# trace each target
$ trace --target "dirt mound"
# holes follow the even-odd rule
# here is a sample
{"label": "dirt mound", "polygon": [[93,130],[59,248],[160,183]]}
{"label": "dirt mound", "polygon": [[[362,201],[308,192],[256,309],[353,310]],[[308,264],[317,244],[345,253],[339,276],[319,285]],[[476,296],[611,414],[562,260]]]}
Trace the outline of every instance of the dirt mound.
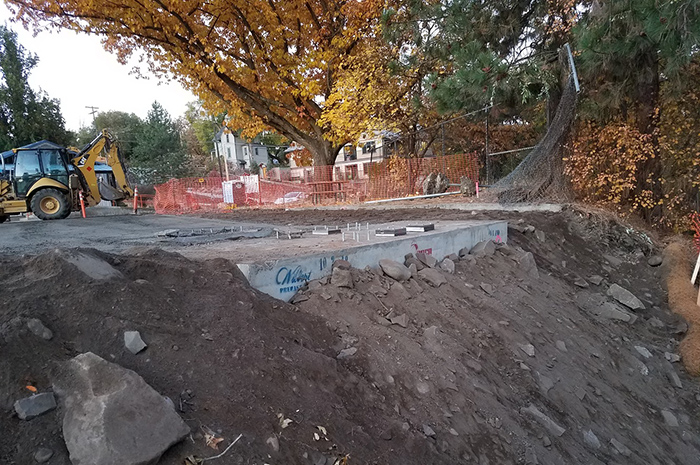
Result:
{"label": "dirt mound", "polygon": [[[353,270],[354,288],[336,288],[332,283],[312,282],[300,299],[300,310],[325,318],[343,343],[335,349],[348,355],[343,364],[372,383],[400,417],[385,438],[393,440],[413,433],[426,436],[424,446],[449,463],[639,463],[696,463],[700,444],[697,401],[699,383],[665,357],[675,351],[685,323],[668,311],[658,269],[650,267],[640,249],[652,249],[645,236],[624,228],[604,228],[606,235],[619,239],[620,230],[627,235],[627,245],[608,249],[604,239],[587,243],[573,231],[589,231],[586,217],[553,217],[537,225],[537,232],[524,223],[509,229],[509,245],[500,247],[493,256],[459,261],[454,275],[443,273],[448,282],[435,289],[420,277],[401,284],[368,270]],[[613,282],[636,292],[647,309],[634,313],[615,302],[606,292]],[[528,251],[534,254],[540,277],[536,279],[521,259]],[[629,322],[616,318],[631,315]]]}
{"label": "dirt mound", "polygon": [[700,309],[697,304],[697,291],[690,281],[693,269],[693,264],[690,259],[689,252],[695,250],[690,240],[684,243],[676,242],[669,244],[665,251],[663,264],[666,276],[666,282],[669,303],[671,310],[683,317],[688,323],[690,327],[687,335],[683,340],[680,346],[680,351],[683,357],[683,362],[687,370],[696,376],[700,374]]}
{"label": "dirt mound", "polygon": [[[172,399],[194,432],[193,437],[167,453],[160,463],[181,464],[186,455],[211,456],[215,451],[205,448],[199,426],[206,426],[230,441],[242,432],[245,438],[226,456],[244,458],[247,464],[273,460],[277,463],[307,463],[302,456],[318,459],[320,453],[333,458],[349,453],[367,460],[373,455],[373,430],[382,430],[386,421],[382,416],[375,388],[339,364],[331,347],[338,342],[322,319],[302,313],[249,287],[235,266],[225,260],[190,262],[181,256],[155,251],[120,257],[89,251],[59,251],[23,259],[3,259],[0,271],[5,295],[0,307],[0,407],[4,412],[0,419],[0,463],[30,464],[33,452],[42,445],[56,452],[50,464],[69,463],[60,433],[60,410],[26,422],[11,416],[13,401],[31,394],[25,386],[34,386],[41,392],[50,390],[54,364],[89,350],[138,373],[156,390]],[[97,260],[118,271],[122,277],[94,280],[70,260],[78,255],[89,258],[91,267]],[[123,331],[138,329],[149,346],[144,352],[134,356],[123,347]],[[54,332],[49,342],[31,333],[25,324],[29,318],[38,318]],[[328,440],[313,441],[317,426],[325,426]],[[277,454],[265,441],[277,436],[280,446]],[[295,422],[282,430],[278,413]],[[408,457],[411,446],[400,449]]]}
{"label": "dirt mound", "polygon": [[[55,451],[50,464],[70,464],[60,433],[60,409],[26,422],[11,414],[13,401],[29,395],[26,385],[48,392],[57,363],[88,351],[137,372],[156,390],[169,397],[194,433],[165,454],[160,463],[180,465],[189,454],[205,457],[217,454],[205,445],[201,432],[211,430],[222,436],[221,450],[240,434],[244,435],[220,463],[245,464],[332,464],[349,454],[347,464],[582,463],[696,463],[700,446],[700,413],[696,399],[700,384],[664,355],[676,353],[685,322],[669,311],[659,269],[646,265],[646,257],[654,247],[643,234],[612,224],[591,235],[592,219],[575,210],[556,215],[533,214],[523,223],[512,217],[508,246],[500,246],[493,255],[457,260],[455,274],[438,271],[448,281],[436,288],[420,276],[401,284],[373,270],[351,270],[353,288],[339,287],[327,281],[312,281],[291,306],[251,289],[232,262],[222,259],[198,262],[160,251],[136,251],[123,257],[89,250],[56,251],[33,257],[0,257],[0,275],[4,290],[0,314],[0,463],[27,464],[40,446]],[[613,282],[634,293],[647,308],[632,314],[605,293]],[[124,348],[123,332],[139,330],[149,348],[135,356]],[[35,335],[26,326],[30,318],[39,318],[54,334],[49,341]],[[528,265],[527,251],[539,267],[539,278]]]}

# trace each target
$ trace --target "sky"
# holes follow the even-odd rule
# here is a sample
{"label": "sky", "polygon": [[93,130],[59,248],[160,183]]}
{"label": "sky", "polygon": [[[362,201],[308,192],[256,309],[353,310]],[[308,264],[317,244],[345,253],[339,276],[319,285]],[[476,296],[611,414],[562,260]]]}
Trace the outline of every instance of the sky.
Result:
{"label": "sky", "polygon": [[34,90],[42,89],[51,98],[60,100],[61,110],[68,129],[76,131],[81,127],[91,124],[92,117],[87,106],[97,107],[99,111],[116,110],[135,114],[144,119],[154,100],[160,102],[174,119],[184,114],[187,103],[196,100],[195,96],[176,82],[164,82],[155,78],[143,79],[129,73],[134,65],[121,65],[114,56],[103,49],[99,37],[64,30],[57,32],[42,32],[35,37],[20,24],[11,22],[12,16],[3,2],[0,2],[0,23],[5,24],[18,34],[18,42],[28,51],[38,56],[39,62],[30,75],[29,82]]}

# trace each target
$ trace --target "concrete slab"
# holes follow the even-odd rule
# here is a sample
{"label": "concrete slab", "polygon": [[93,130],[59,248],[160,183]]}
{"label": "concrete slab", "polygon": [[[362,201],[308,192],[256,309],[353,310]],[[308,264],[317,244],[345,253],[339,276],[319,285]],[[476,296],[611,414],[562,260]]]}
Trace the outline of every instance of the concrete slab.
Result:
{"label": "concrete slab", "polygon": [[[465,247],[470,248],[481,241],[490,240],[497,242],[507,242],[507,221],[435,221],[435,230],[423,232],[411,232],[404,236],[392,237],[379,237],[373,234],[374,229],[404,228],[407,224],[395,223],[380,225],[371,225],[369,230],[344,231],[345,240],[339,236],[315,237],[306,237],[286,242],[288,251],[277,249],[276,257],[239,262],[238,266],[253,287],[274,297],[287,301],[309,280],[318,279],[331,274],[333,261],[340,259],[347,260],[354,268],[377,267],[380,259],[402,257],[409,253],[423,253],[433,256],[439,260]],[[351,238],[354,231],[355,239]]]}

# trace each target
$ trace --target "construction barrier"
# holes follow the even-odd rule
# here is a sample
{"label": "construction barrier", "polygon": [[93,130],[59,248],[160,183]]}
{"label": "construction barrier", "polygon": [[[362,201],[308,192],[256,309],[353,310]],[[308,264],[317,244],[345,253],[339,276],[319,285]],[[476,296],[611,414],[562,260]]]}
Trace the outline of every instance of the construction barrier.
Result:
{"label": "construction barrier", "polygon": [[449,190],[459,190],[457,186],[465,176],[478,183],[479,164],[476,154],[462,154],[441,157],[423,158],[406,158],[394,157],[371,163],[364,161],[331,166],[293,168],[290,174],[282,176],[279,170],[269,170],[267,180],[255,175],[231,177],[228,181],[220,176],[174,179],[155,187],[155,197],[153,202],[156,213],[165,214],[178,214],[224,210],[244,206],[262,208],[291,208],[300,206],[350,204],[373,200],[423,195],[423,183],[431,173],[443,174],[452,185]]}

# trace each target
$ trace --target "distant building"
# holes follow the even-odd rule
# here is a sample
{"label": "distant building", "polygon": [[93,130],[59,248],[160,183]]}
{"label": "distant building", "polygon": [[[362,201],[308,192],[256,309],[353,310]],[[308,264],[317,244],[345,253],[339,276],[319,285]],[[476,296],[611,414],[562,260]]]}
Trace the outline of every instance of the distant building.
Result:
{"label": "distant building", "polygon": [[380,131],[373,131],[362,133],[356,144],[346,144],[340,151],[336,159],[336,165],[346,163],[350,163],[358,161],[368,162],[370,161],[380,161],[393,155],[395,151],[395,142],[399,137],[399,135],[390,131],[384,130]]}
{"label": "distant building", "polygon": [[268,154],[267,147],[256,140],[250,141],[222,129],[215,135],[215,147],[213,157],[219,156],[223,159],[236,168],[240,168],[246,170],[250,170],[254,162],[259,165],[268,163]]}

